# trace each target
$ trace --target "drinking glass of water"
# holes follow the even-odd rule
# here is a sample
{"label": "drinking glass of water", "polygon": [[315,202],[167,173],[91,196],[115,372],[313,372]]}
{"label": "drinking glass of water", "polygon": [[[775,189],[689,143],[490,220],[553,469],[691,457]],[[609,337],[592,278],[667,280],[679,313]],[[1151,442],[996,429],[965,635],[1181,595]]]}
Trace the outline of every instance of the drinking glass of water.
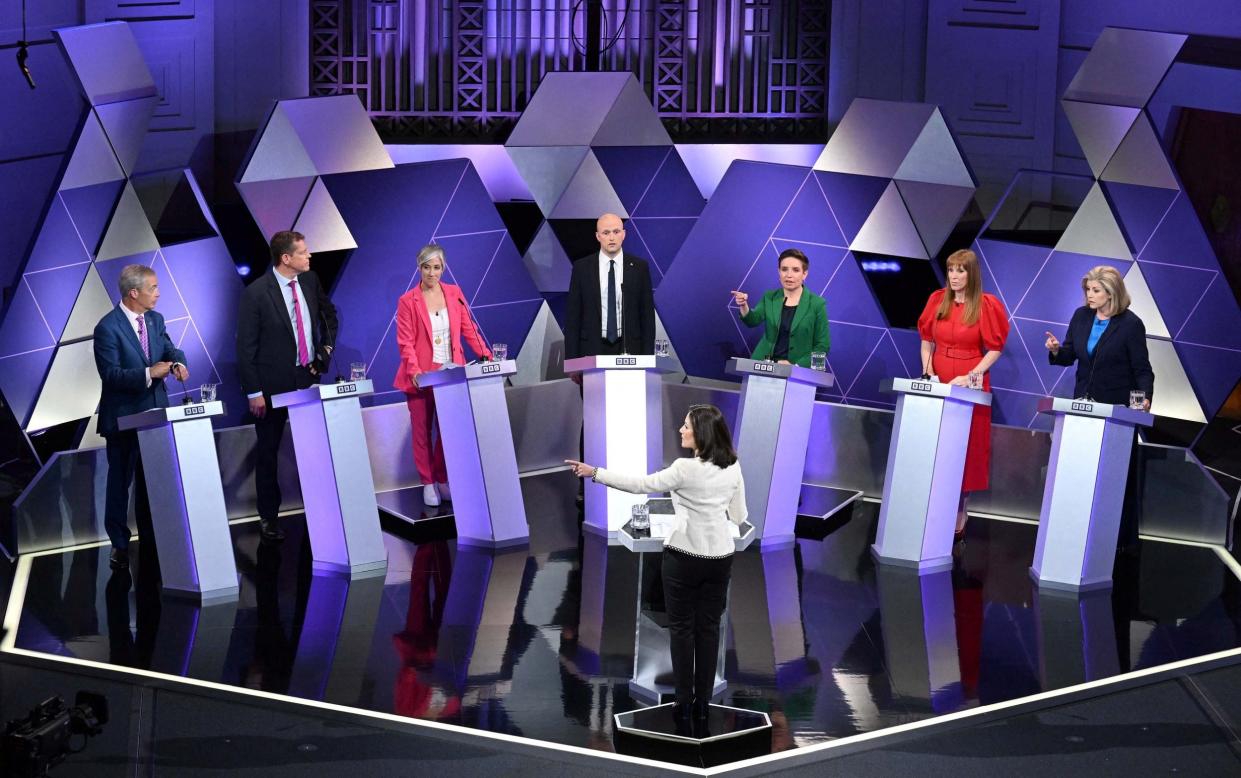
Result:
{"label": "drinking glass of water", "polygon": [[200,386],[200,402],[204,403],[213,402],[217,399],[217,391],[218,385],[214,383],[205,383]]}
{"label": "drinking glass of water", "polygon": [[350,381],[360,381],[366,379],[367,370],[367,366],[365,362],[351,362],[350,367]]}
{"label": "drinking glass of water", "polygon": [[810,359],[810,368],[813,370],[822,372],[826,371],[826,352],[819,351],[811,352]]}
{"label": "drinking glass of water", "polygon": [[631,528],[638,531],[648,531],[650,527],[649,506],[645,503],[640,503],[632,505],[631,514]]}
{"label": "drinking glass of water", "polygon": [[1145,410],[1146,395],[1145,391],[1141,390],[1134,390],[1129,393],[1129,408],[1136,410]]}
{"label": "drinking glass of water", "polygon": [[983,376],[981,372],[971,371],[968,375],[968,384],[969,388],[979,390],[983,389]]}
{"label": "drinking glass of water", "polygon": [[666,339],[661,339],[655,340],[655,355],[658,357],[670,357],[670,342]]}
{"label": "drinking glass of water", "polygon": [[506,343],[493,343],[491,347],[493,357],[495,361],[503,361],[507,359],[508,353],[508,348]]}

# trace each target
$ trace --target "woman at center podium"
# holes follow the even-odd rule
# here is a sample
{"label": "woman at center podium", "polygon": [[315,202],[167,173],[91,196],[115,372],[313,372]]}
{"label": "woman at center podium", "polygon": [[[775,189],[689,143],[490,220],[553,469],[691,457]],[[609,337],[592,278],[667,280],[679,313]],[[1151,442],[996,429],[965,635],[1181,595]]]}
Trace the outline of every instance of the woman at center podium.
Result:
{"label": "woman at center podium", "polygon": [[400,362],[392,385],[406,394],[411,426],[413,455],[423,490],[423,503],[432,507],[440,505],[441,498],[449,499],[446,468],[432,389],[418,389],[416,379],[421,374],[451,364],[464,365],[463,337],[478,357],[491,359],[491,352],[480,336],[460,287],[440,281],[445,268],[444,249],[436,244],[427,244],[418,254],[419,283],[400,297],[396,311],[397,339]]}
{"label": "woman at center podium", "polygon": [[830,343],[825,302],[822,297],[805,288],[804,283],[808,274],[809,260],[802,251],[791,247],[780,253],[778,260],[780,288],[767,291],[755,307],[750,307],[747,294],[738,290],[731,291],[743,322],[750,327],[765,325],[764,333],[751,358],[755,360],[768,360],[810,368],[811,354],[817,352],[827,353]]}
{"label": "woman at center podium", "polygon": [[[1001,355],[1009,330],[1008,318],[1002,303],[994,296],[983,292],[980,268],[976,254],[970,250],[958,250],[946,259],[947,285],[931,294],[918,321],[924,377],[936,376],[939,381],[965,387],[970,386],[972,375],[975,387],[990,391],[989,371]],[[975,404],[970,431],[955,533],[957,539],[962,538],[967,518],[966,501],[968,493],[987,489],[989,485],[991,434],[991,407]]]}
{"label": "woman at center podium", "polygon": [[674,715],[680,728],[692,718],[699,728],[707,717],[716,675],[720,624],[725,606],[735,545],[727,522],[740,526],[747,517],[744,483],[729,429],[719,409],[712,405],[693,405],[679,430],[681,447],[692,450],[694,456],[676,459],[670,467],[647,476],[621,473],[566,459],[578,477],[590,477],[598,483],[635,494],[671,492],[676,521],[664,542],[662,567],[675,689]]}

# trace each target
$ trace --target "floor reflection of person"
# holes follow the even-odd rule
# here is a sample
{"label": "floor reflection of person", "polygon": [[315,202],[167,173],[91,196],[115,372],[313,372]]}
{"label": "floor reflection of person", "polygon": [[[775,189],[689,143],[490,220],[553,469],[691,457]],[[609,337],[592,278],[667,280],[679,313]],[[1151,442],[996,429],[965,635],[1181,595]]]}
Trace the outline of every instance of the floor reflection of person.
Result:
{"label": "floor reflection of person", "polygon": [[756,360],[768,360],[805,367],[811,367],[811,353],[818,352],[827,353],[830,345],[825,299],[804,287],[809,268],[809,260],[802,251],[791,247],[780,254],[778,260],[780,288],[767,291],[755,307],[750,308],[748,293],[734,290],[732,294],[740,313],[741,321],[750,327],[764,325],[764,334],[751,356]]}
{"label": "floor reflection of person", "polygon": [[747,517],[742,473],[726,422],[719,409],[711,405],[692,405],[679,431],[681,446],[693,451],[693,457],[678,458],[668,468],[646,476],[620,473],[573,460],[567,460],[576,475],[591,478],[604,485],[637,494],[671,492],[675,521],[665,540],[662,566],[675,688],[675,716],[679,725],[692,719],[705,723],[714,686],[719,646],[719,632],[730,579],[734,544],[727,521],[740,525]]}
{"label": "floor reflection of person", "polygon": [[[918,328],[921,338],[922,367],[924,376],[935,375],[940,381],[958,386],[969,386],[972,375],[988,393],[991,387],[989,371],[1001,355],[1009,330],[1008,318],[1002,303],[995,297],[982,291],[981,272],[976,254],[969,250],[959,250],[946,259],[947,285],[931,294],[918,321]],[[973,410],[955,532],[957,539],[962,538],[967,518],[966,503],[968,493],[989,489],[991,441],[991,406],[976,404]]]}
{"label": "floor reflection of person", "polygon": [[419,545],[415,551],[411,572],[409,598],[405,629],[393,636],[393,643],[402,663],[397,676],[394,694],[394,712],[400,715],[435,720],[455,718],[460,712],[461,701],[455,690],[451,690],[451,696],[436,698],[434,684],[429,678],[437,660],[439,637],[451,575],[452,565],[445,540]]}

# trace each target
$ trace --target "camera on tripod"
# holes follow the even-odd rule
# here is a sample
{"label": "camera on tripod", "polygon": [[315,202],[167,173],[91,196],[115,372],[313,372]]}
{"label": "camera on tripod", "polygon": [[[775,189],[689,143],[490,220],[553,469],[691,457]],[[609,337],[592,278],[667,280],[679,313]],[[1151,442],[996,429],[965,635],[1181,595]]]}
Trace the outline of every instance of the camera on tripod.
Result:
{"label": "camera on tripod", "polygon": [[[0,764],[4,765],[4,776],[46,776],[50,768],[64,760],[66,755],[81,751],[87,739],[100,733],[108,720],[107,699],[101,694],[84,691],[78,691],[73,708],[67,707],[62,697],[52,697],[37,705],[26,717],[9,721],[0,740]],[[72,741],[75,736],[82,736],[81,742],[75,745]]]}

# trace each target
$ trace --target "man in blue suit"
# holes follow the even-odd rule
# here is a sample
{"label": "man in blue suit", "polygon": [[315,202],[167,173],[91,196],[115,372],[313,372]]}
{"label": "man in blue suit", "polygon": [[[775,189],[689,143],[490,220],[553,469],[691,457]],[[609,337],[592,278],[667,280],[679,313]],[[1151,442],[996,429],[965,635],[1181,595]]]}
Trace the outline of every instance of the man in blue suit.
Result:
{"label": "man in blue suit", "polygon": [[94,331],[94,356],[102,384],[97,432],[106,439],[108,470],[106,486],[105,527],[112,545],[109,565],[114,569],[128,568],[129,532],[127,518],[130,485],[137,475],[138,489],[135,506],[140,531],[151,524],[136,431],[119,431],[117,418],[169,404],[164,379],[170,374],[182,381],[189,379],[183,352],[175,347],[167,333],[163,317],[153,310],[160,296],[157,277],[152,268],[132,263],[123,269],[119,281],[120,303],[100,320]]}

